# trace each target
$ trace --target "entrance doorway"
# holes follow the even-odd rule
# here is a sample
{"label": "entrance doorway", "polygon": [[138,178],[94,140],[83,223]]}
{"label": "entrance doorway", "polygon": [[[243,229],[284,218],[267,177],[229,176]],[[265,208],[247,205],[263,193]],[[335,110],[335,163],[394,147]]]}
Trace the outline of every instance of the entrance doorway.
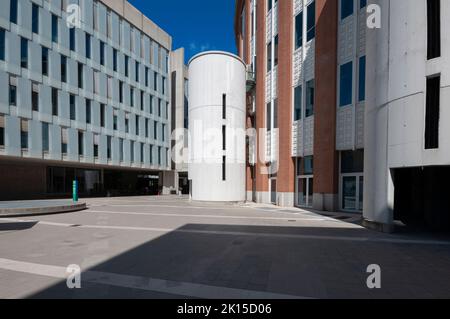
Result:
{"label": "entrance doorway", "polygon": [[271,203],[275,205],[277,204],[277,180],[276,178],[272,178],[271,180],[270,178],[270,185]]}
{"label": "entrance doorway", "polygon": [[364,179],[363,174],[342,174],[341,177],[342,192],[341,201],[341,208],[343,211],[358,212],[362,212],[363,208],[363,195]]}

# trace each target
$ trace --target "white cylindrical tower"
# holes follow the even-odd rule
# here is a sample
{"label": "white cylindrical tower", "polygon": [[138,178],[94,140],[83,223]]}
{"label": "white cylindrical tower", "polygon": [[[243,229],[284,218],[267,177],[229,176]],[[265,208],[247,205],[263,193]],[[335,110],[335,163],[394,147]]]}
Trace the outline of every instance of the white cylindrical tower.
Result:
{"label": "white cylindrical tower", "polygon": [[246,107],[245,103],[246,91],[246,70],[244,62],[238,57],[230,53],[213,51],[199,54],[193,57],[189,63],[189,71],[190,75],[189,84],[189,131],[190,135],[189,146],[189,178],[191,182],[191,194],[193,200],[204,201],[237,202],[245,201],[245,125]]}

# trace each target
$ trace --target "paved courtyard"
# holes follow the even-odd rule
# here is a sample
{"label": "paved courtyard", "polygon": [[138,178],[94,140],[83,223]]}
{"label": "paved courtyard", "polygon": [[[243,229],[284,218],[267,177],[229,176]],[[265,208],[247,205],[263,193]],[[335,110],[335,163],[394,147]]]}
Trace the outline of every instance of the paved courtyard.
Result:
{"label": "paved courtyard", "polygon": [[[322,215],[299,209],[286,209],[265,205],[248,204],[240,205],[189,202],[187,198],[167,197],[129,197],[121,198],[88,199],[89,210],[57,215],[0,219],[0,298],[262,298],[450,298],[450,240],[449,236],[407,232],[391,235],[377,233],[360,227],[358,215],[338,214]],[[367,288],[367,267],[372,264],[381,266],[381,289]],[[81,269],[81,289],[69,289],[66,282],[68,265],[78,265]]]}

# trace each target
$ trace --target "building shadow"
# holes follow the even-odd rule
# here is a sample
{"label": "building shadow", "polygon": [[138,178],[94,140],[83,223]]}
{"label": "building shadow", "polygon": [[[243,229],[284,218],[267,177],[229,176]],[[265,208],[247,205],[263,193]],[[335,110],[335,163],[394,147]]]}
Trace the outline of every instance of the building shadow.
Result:
{"label": "building shadow", "polygon": [[[245,299],[272,298],[287,296],[322,298],[407,298],[450,297],[450,278],[447,273],[450,266],[450,245],[412,245],[377,240],[392,238],[388,235],[371,232],[361,228],[276,227],[270,226],[187,224],[175,230],[127,251],[89,269],[82,269],[81,289],[69,289],[64,280],[27,297],[36,299],[59,298],[219,298]],[[379,264],[383,272],[383,289],[371,290],[367,288],[367,267],[372,264]]]}
{"label": "building shadow", "polygon": [[38,222],[34,221],[32,222],[2,222],[0,218],[0,232],[9,231],[15,231],[26,230],[31,228],[35,226]]}

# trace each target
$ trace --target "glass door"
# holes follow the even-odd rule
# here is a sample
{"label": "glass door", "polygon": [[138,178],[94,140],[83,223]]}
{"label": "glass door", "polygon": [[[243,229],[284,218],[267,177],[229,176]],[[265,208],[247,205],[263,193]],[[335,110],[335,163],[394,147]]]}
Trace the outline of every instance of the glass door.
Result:
{"label": "glass door", "polygon": [[360,212],[363,208],[363,188],[364,180],[362,174],[348,174],[341,176],[341,194],[341,209],[345,211]]}
{"label": "glass door", "polygon": [[309,208],[313,206],[313,177],[312,175],[310,176],[301,176],[297,178],[296,188],[297,198],[297,205],[300,207],[307,207]]}
{"label": "glass door", "polygon": [[277,193],[276,189],[277,185],[277,182],[276,178],[274,178],[270,180],[271,199],[271,203],[276,205],[277,203]]}

